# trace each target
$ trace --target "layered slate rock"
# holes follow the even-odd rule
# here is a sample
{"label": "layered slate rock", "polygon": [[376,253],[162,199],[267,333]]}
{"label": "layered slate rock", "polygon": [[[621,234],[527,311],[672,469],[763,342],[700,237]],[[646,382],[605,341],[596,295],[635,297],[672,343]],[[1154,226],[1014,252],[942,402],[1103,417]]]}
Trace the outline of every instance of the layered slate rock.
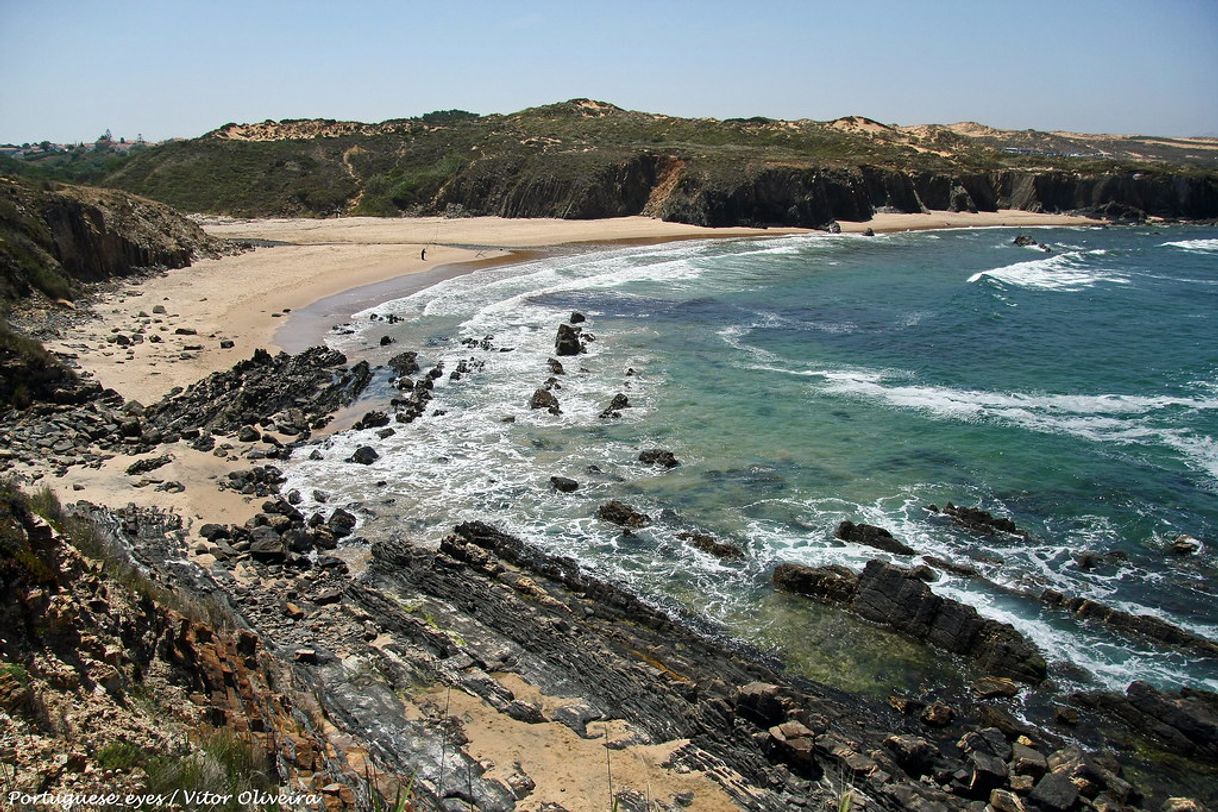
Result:
{"label": "layered slate rock", "polygon": [[1218,693],[1187,688],[1172,692],[1164,692],[1145,682],[1139,680],[1130,683],[1123,695],[1109,692],[1079,695],[1074,698],[1082,704],[1107,710],[1120,718],[1134,730],[1150,735],[1171,751],[1186,756],[1218,759]]}
{"label": "layered slate rock", "polygon": [[846,606],[864,618],[891,628],[910,637],[950,652],[970,657],[989,673],[1037,683],[1045,678],[1047,665],[1043,657],[1013,626],[982,617],[972,607],[937,595],[911,571],[873,559],[858,576],[843,567],[807,567],[791,564],[779,565],[772,579],[778,588]]}

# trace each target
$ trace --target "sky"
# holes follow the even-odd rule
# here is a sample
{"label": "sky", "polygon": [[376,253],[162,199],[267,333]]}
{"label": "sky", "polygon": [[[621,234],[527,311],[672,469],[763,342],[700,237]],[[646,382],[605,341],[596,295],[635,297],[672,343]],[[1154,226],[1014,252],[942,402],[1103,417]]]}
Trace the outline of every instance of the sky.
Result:
{"label": "sky", "polygon": [[914,124],[971,120],[1002,128],[1166,135],[1218,135],[1218,0],[1084,0],[844,2],[645,2],[378,2],[119,0],[0,0],[0,143],[93,141],[108,127],[116,137],[158,139],[197,136],[226,123],[316,117],[374,122],[452,108],[499,114],[578,97],[601,99],[629,109],[691,117],[833,118],[859,114],[887,123]]}

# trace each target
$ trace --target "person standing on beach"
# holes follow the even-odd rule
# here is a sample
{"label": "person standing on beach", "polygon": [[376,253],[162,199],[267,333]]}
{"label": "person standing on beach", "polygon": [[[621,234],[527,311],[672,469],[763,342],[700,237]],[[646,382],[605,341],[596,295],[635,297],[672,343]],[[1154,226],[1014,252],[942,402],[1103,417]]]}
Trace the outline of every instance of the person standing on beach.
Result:
{"label": "person standing on beach", "polygon": [[421,251],[420,258],[422,261],[426,261],[426,256],[427,250],[425,246]]}

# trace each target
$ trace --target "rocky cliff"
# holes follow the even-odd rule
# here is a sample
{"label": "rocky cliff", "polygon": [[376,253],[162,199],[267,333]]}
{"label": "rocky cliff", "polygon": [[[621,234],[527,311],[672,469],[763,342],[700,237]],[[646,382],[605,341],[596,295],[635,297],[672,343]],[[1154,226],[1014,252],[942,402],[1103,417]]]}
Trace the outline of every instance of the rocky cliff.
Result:
{"label": "rocky cliff", "polygon": [[[429,210],[442,211],[455,204],[470,213],[517,217],[551,217],[580,219],[650,214],[664,220],[714,227],[744,225],[820,227],[834,220],[867,221],[876,211],[921,212],[930,210],[993,211],[1002,208],[1049,212],[1079,212],[1122,216],[1200,219],[1218,216],[1218,179],[1203,175],[1150,174],[1141,172],[1096,174],[1007,170],[967,173],[914,172],[873,166],[841,167],[755,166],[729,169],[688,165],[678,157],[645,154],[615,163],[589,167],[587,174],[574,177],[549,171],[539,163],[504,160],[478,164],[457,175],[440,193]],[[665,175],[664,167],[680,166],[675,177]]]}
{"label": "rocky cliff", "polygon": [[81,282],[93,282],[130,274],[134,269],[152,267],[179,268],[188,266],[196,255],[216,253],[221,244],[209,237],[192,221],[165,205],[118,191],[63,185],[40,185],[4,176],[0,180],[0,298],[13,299],[37,290],[53,298],[71,298]]}
{"label": "rocky cliff", "polygon": [[867,220],[875,211],[988,210],[1004,207],[1051,212],[1083,210],[1109,216],[1218,217],[1218,165],[1209,141],[1106,137],[1099,141],[1076,137],[1029,141],[1027,132],[928,127],[896,128],[856,117],[831,122],[687,119],[625,110],[605,103],[578,99],[503,115],[441,115],[367,125],[356,122],[294,121],[226,126],[200,138],[160,146],[134,157],[104,182],[187,209],[247,216],[364,214],[388,216],[460,212],[516,217],[596,218],[643,214],[669,220],[715,226],[766,224],[816,227],[837,219]]}

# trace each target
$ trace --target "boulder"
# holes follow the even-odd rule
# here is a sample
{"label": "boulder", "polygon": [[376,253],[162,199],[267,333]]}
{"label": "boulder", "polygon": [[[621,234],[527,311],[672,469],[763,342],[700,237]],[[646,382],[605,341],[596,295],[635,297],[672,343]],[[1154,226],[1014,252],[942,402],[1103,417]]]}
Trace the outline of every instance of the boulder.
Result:
{"label": "boulder", "polygon": [[377,410],[373,410],[368,412],[358,421],[354,424],[353,429],[358,430],[372,428],[378,428],[386,426],[391,422],[390,418],[385,412]]}
{"label": "boulder", "polygon": [[565,370],[561,362],[554,358],[548,358],[547,363],[552,375],[561,375],[565,374]]}
{"label": "boulder", "polygon": [[386,363],[394,372],[399,377],[414,375],[420,371],[420,367],[417,361],[418,352],[408,351],[396,355]]}
{"label": "boulder", "polygon": [[331,533],[338,538],[342,538],[350,535],[357,523],[356,517],[348,511],[342,508],[338,508],[331,515],[326,525]]}
{"label": "boulder", "polygon": [[379,454],[372,448],[368,446],[361,446],[345,461],[365,465],[369,465],[379,459]]}
{"label": "boulder", "polygon": [[1048,773],[1037,782],[1029,798],[1041,808],[1058,812],[1065,812],[1073,808],[1078,799],[1079,791],[1067,776],[1053,773]]}
{"label": "boulder", "polygon": [[858,583],[858,576],[847,568],[837,565],[814,567],[796,564],[784,563],[776,567],[772,576],[772,582],[776,588],[826,601],[837,603],[848,603],[853,599]]}
{"label": "boulder", "polygon": [[551,476],[550,481],[551,485],[554,490],[564,493],[570,493],[576,491],[580,484],[575,480],[569,478],[558,476]]}
{"label": "boulder", "polygon": [[786,719],[786,713],[780,698],[780,690],[777,685],[760,682],[752,682],[740,687],[735,695],[735,708],[737,713],[760,726],[767,727],[778,724]]}
{"label": "boulder", "polygon": [[160,456],[142,459],[133,463],[126,468],[127,475],[138,475],[146,473],[161,467],[172,462],[172,458],[168,455],[160,455]]}
{"label": "boulder", "polygon": [[555,342],[555,351],[558,356],[574,356],[583,352],[584,348],[580,339],[580,331],[576,328],[572,327],[567,324],[559,324]]}
{"label": "boulder", "polygon": [[603,419],[614,417],[620,417],[620,411],[630,407],[630,403],[628,397],[622,393],[618,393],[614,397],[609,405],[600,413],[599,417]]}
{"label": "boulder", "polygon": [[849,542],[859,544],[902,555],[913,555],[915,551],[895,538],[890,532],[884,528],[868,524],[860,523],[856,524],[848,520],[844,520],[838,524],[834,534],[838,539]]}
{"label": "boulder", "polygon": [[[955,523],[971,531],[984,534],[990,534],[994,532],[1003,532],[1013,534],[1020,534],[1019,528],[1010,520],[996,516],[982,509],[956,506],[949,501],[941,512],[952,519]],[[936,506],[932,505],[927,508],[932,512],[940,512]]]}
{"label": "boulder", "polygon": [[930,742],[924,738],[911,735],[890,735],[884,742],[884,746],[892,755],[895,762],[910,775],[919,776],[927,772],[938,753],[937,748]]}
{"label": "boulder", "polygon": [[574,325],[582,323],[586,321],[586,317],[581,312],[575,311],[571,313],[571,314],[568,320],[569,324]]}
{"label": "boulder", "polygon": [[639,453],[638,461],[648,465],[659,466],[670,469],[678,466],[679,462],[671,451],[660,449],[647,449]]}
{"label": "boulder", "polygon": [[617,500],[612,500],[598,507],[597,517],[603,520],[628,529],[637,529],[649,525],[651,521],[650,517]]}
{"label": "boulder", "polygon": [[288,546],[279,535],[269,527],[258,527],[252,532],[249,550],[250,555],[255,559],[269,563],[280,563],[287,559],[288,553]]}
{"label": "boulder", "polygon": [[676,533],[677,538],[688,542],[697,549],[724,560],[732,560],[744,558],[744,551],[735,545],[718,539],[708,534],[686,531]]}
{"label": "boulder", "polygon": [[534,392],[529,404],[530,410],[545,409],[550,413],[556,415],[561,415],[561,410],[558,399],[551,392],[544,388],[538,388]]}
{"label": "boulder", "polygon": [[1020,688],[1014,681],[1006,677],[990,676],[983,676],[972,683],[971,687],[973,692],[981,698],[1012,697],[1019,693]]}
{"label": "boulder", "polygon": [[1196,552],[1201,548],[1201,543],[1195,538],[1185,534],[1181,534],[1173,542],[1170,549],[1174,553],[1178,555],[1188,555]]}

